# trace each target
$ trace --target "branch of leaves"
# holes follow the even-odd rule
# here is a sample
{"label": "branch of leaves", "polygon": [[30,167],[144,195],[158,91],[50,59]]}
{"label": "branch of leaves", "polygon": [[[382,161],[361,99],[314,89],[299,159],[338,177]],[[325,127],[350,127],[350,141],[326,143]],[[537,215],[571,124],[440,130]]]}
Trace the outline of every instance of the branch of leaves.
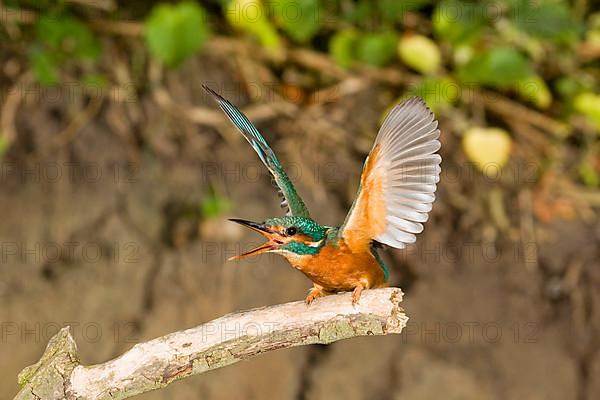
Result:
{"label": "branch of leaves", "polygon": [[[296,42],[305,43],[317,33],[322,26],[324,12],[322,2],[318,0],[222,0],[225,19],[235,29],[256,38],[266,49],[276,51],[283,44],[278,28]],[[151,53],[167,66],[173,67],[177,66],[200,49],[210,34],[210,29],[207,14],[196,2],[184,2],[177,4],[160,4],[155,7],[145,23],[145,39]]]}

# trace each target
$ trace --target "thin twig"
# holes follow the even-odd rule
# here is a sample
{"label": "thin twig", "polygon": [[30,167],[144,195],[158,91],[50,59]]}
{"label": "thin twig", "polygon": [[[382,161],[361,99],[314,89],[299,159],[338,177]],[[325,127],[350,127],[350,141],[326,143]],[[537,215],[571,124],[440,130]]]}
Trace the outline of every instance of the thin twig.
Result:
{"label": "thin twig", "polygon": [[89,102],[87,106],[71,120],[65,129],[59,133],[58,138],[59,145],[63,146],[73,141],[76,136],[98,113],[103,103],[103,97]]}
{"label": "thin twig", "polygon": [[29,71],[22,74],[16,81],[12,89],[8,93],[5,101],[0,112],[0,134],[9,145],[13,143],[17,136],[17,130],[15,120],[17,112],[23,98],[23,88],[25,87],[31,82],[33,75]]}

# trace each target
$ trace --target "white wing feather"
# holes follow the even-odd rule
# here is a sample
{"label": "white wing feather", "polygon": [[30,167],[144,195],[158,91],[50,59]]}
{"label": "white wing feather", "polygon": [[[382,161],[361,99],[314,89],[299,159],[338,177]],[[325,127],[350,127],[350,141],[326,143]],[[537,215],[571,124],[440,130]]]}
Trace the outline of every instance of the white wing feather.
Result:
{"label": "white wing feather", "polygon": [[[374,148],[378,146],[376,162],[370,171],[366,172],[380,179],[383,202],[385,209],[385,227],[382,232],[374,232],[375,237],[370,238],[393,247],[402,249],[408,244],[416,241],[416,234],[422,232],[424,223],[435,199],[436,186],[439,181],[441,157],[437,152],[440,148],[438,123],[431,112],[420,98],[412,98],[392,108],[375,139]],[[361,218],[354,218],[353,214],[367,212],[369,205],[367,200],[360,200],[360,192],[340,232],[343,237],[346,231],[360,229],[356,225]]]}

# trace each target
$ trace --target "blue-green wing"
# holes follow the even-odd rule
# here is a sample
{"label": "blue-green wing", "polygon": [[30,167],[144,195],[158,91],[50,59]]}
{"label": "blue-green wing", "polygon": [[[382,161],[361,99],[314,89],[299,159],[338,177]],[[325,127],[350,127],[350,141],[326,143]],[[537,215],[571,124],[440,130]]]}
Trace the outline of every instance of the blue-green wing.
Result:
{"label": "blue-green wing", "polygon": [[278,187],[283,198],[282,207],[286,207],[289,215],[309,217],[309,213],[304,203],[296,191],[293,185],[273,151],[254,125],[249,121],[247,117],[230,102],[208,87],[203,85],[203,88],[212,95],[213,95],[220,107],[241,132],[257,153],[272,175]]}

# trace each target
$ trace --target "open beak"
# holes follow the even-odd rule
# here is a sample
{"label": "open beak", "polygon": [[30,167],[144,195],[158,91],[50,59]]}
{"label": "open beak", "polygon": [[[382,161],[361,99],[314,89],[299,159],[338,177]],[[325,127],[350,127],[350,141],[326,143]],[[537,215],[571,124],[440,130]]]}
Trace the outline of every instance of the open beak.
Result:
{"label": "open beak", "polygon": [[228,219],[231,221],[250,228],[260,233],[268,239],[268,241],[262,245],[255,248],[249,251],[239,255],[231,257],[227,260],[238,260],[250,256],[259,254],[273,250],[284,244],[281,240],[277,239],[277,232],[273,231],[266,225],[250,221],[239,219]]}

